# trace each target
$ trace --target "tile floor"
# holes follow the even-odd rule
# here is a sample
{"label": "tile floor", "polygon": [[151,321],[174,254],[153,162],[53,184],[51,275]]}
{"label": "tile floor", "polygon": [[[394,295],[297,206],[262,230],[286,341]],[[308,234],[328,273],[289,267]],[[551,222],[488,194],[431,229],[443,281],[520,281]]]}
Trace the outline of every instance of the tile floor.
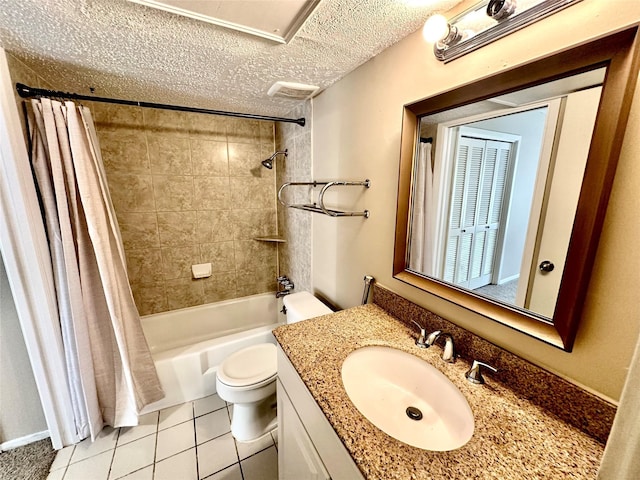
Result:
{"label": "tile floor", "polygon": [[89,439],[59,451],[53,463],[47,480],[188,480],[277,480],[277,431],[272,432],[252,443],[237,443],[230,433],[230,420],[233,408],[215,394],[208,397],[140,417],[140,424],[135,427],[114,429],[106,427],[93,444]]}

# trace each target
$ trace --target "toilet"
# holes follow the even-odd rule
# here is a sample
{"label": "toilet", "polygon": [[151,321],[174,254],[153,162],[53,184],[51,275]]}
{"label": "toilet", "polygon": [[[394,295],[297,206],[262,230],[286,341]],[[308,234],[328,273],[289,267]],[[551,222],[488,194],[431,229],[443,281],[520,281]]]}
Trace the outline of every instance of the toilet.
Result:
{"label": "toilet", "polygon": [[[219,397],[233,405],[231,428],[232,435],[240,442],[248,442],[256,439],[277,427],[276,404],[276,385],[277,371],[276,348],[273,343],[263,343],[244,348],[232,354],[221,363],[216,373],[216,389]],[[309,292],[300,292],[288,295],[283,300],[286,311],[286,323],[289,324],[333,312]]]}

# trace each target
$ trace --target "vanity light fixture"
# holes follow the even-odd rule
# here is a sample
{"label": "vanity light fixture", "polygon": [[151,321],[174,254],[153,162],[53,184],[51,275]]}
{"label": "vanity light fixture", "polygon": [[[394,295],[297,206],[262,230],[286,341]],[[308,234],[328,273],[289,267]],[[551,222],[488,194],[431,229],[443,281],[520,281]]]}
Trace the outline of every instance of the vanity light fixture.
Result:
{"label": "vanity light fixture", "polygon": [[423,29],[423,35],[426,41],[434,44],[434,54],[437,59],[446,63],[466,54],[574,4],[582,0],[482,0],[472,7],[449,20],[440,15],[433,15],[428,18]]}
{"label": "vanity light fixture", "polygon": [[423,37],[428,43],[434,44],[447,36],[450,31],[451,27],[446,18],[440,14],[434,14],[429,17],[425,23],[422,31]]}

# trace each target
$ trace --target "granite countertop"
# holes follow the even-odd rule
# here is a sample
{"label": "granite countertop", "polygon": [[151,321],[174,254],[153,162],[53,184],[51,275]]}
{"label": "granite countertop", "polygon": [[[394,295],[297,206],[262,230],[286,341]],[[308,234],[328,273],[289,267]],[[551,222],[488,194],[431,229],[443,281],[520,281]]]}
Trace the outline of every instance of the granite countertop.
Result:
{"label": "granite countertop", "polygon": [[[441,346],[424,349],[415,347],[416,329],[411,329],[376,305],[364,305],[294,324],[281,326],[274,331],[275,337],[366,479],[532,479],[595,478],[603,451],[603,445],[591,437],[517,395],[488,374],[484,385],[473,385],[463,377],[471,365],[462,358],[453,364],[443,363]],[[341,366],[346,357],[355,349],[371,345],[388,346],[411,353],[426,360],[447,376],[465,396],[474,414],[475,430],[472,438],[464,447],[448,452],[431,452],[407,445],[387,435],[372,424],[357,410],[348,397],[341,381]]]}

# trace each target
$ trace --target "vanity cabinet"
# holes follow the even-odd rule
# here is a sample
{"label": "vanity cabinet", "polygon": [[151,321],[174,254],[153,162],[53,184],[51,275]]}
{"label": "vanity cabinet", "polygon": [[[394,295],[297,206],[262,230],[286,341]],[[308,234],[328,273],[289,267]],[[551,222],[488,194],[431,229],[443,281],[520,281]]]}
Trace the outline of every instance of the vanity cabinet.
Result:
{"label": "vanity cabinet", "polygon": [[298,480],[303,479],[316,480],[365,480],[351,457],[281,348],[278,345],[278,370],[277,391],[278,413],[278,467],[280,480]]}

